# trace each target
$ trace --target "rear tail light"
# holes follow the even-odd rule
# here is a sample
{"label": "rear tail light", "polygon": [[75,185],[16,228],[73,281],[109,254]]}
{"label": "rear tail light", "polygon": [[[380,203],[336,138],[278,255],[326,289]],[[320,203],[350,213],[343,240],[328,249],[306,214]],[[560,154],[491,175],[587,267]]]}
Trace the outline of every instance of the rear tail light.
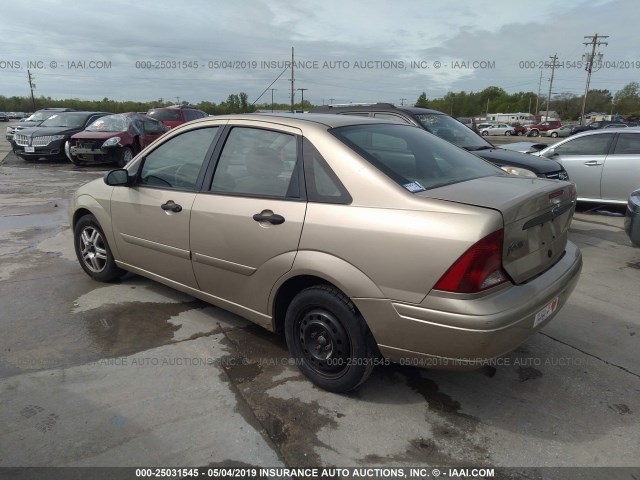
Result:
{"label": "rear tail light", "polygon": [[502,267],[502,252],[504,231],[501,229],[488,235],[479,241],[466,251],[440,279],[433,289],[461,293],[471,293],[478,292],[508,281],[508,278]]}

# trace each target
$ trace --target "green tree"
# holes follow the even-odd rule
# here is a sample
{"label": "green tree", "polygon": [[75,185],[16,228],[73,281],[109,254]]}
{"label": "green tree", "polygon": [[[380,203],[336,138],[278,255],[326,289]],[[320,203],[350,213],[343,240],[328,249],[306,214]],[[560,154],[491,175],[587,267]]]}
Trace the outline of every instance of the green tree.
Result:
{"label": "green tree", "polygon": [[427,99],[426,92],[423,91],[419,97],[418,98],[415,104],[416,107],[420,107],[427,108],[429,105]]}
{"label": "green tree", "polygon": [[623,87],[623,88],[616,93],[613,99],[615,111],[621,114],[637,114],[640,110],[640,84],[637,82],[631,82]]}

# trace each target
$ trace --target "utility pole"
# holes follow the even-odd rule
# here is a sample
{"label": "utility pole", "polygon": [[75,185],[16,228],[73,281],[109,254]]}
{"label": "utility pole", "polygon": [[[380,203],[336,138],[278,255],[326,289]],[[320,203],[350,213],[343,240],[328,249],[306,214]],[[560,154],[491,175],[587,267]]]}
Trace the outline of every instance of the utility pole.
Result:
{"label": "utility pole", "polygon": [[540,95],[541,91],[542,72],[542,68],[540,71],[540,75],[538,92],[536,101],[536,105],[535,109],[534,116],[537,116],[538,112]]}
{"label": "utility pole", "polygon": [[294,47],[292,47],[291,62],[291,112],[293,113],[295,112],[294,99]]}
{"label": "utility pole", "polygon": [[487,98],[486,114],[486,118],[488,121],[489,107],[489,98]]}
{"label": "utility pole", "polygon": [[404,106],[404,101],[408,99],[404,98],[401,98],[400,101],[401,99],[401,106]]}
{"label": "utility pole", "polygon": [[278,89],[272,88],[271,89],[271,112],[275,111],[274,110],[274,96],[273,92]]}
{"label": "utility pole", "polygon": [[28,78],[31,92],[32,106],[34,111],[36,110],[35,103],[34,95],[33,90],[36,86],[33,82],[34,79],[31,74],[29,70],[28,71]]}
{"label": "utility pole", "polygon": [[301,109],[304,114],[304,91],[309,89],[307,88],[298,88],[297,90],[301,91]]}
{"label": "utility pole", "polygon": [[[584,36],[585,39],[592,39],[588,42],[582,42],[586,46],[592,45],[591,54],[584,54],[583,57],[587,64],[585,70],[588,72],[582,106],[580,120],[580,125],[583,125],[584,121],[584,116],[586,107],[586,103],[589,86],[594,62],[596,58],[596,54],[595,51],[597,46],[603,45],[607,46],[609,43],[599,41],[599,38],[602,39],[610,38],[607,36],[599,36],[597,33],[593,36]],[[598,62],[600,62],[603,55],[598,52]]]}
{"label": "utility pole", "polygon": [[330,98],[329,101],[329,105],[332,105],[333,104],[335,99],[334,98]]}
{"label": "utility pole", "polygon": [[180,97],[178,96],[174,97],[177,99],[177,104],[180,105]]}
{"label": "utility pole", "polygon": [[552,57],[548,57],[553,60],[552,61],[552,71],[551,75],[548,95],[547,100],[547,105],[545,119],[547,122],[549,119],[549,110],[551,98],[552,91],[552,87],[554,76],[555,69],[558,64],[556,63],[557,59],[557,53]]}

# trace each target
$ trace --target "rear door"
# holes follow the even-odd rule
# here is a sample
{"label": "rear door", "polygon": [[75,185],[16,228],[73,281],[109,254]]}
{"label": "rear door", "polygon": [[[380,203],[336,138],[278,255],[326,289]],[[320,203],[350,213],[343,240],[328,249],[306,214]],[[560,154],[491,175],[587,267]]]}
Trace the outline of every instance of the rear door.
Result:
{"label": "rear door", "polygon": [[606,158],[603,170],[601,184],[601,192],[603,200],[612,200],[626,203],[631,192],[640,187],[640,134],[634,133],[620,133],[612,151]]}
{"label": "rear door", "polygon": [[302,171],[298,146],[301,132],[297,129],[266,122],[237,121],[230,126],[209,185],[204,184],[203,191],[196,199],[192,209],[190,230],[193,267],[200,289],[224,301],[245,306],[254,311],[267,315],[269,295],[278,278],[291,269],[297,251],[306,210]]}
{"label": "rear door", "polygon": [[568,173],[570,180],[576,183],[578,198],[601,199],[601,179],[606,156],[614,136],[614,133],[607,133],[582,136],[570,139],[554,148],[556,155],[551,158],[560,162]]}

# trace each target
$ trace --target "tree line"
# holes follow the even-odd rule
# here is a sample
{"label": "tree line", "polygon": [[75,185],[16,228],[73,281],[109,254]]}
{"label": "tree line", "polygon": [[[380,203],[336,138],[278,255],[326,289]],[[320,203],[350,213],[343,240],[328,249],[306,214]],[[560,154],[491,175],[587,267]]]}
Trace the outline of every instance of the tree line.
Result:
{"label": "tree line", "polygon": [[[558,113],[563,120],[575,121],[579,119],[583,97],[568,92],[552,95],[549,104],[545,95],[538,96],[533,92],[519,92],[510,94],[498,86],[491,86],[477,92],[450,92],[439,98],[428,99],[426,92],[421,92],[414,105],[442,111],[456,117],[465,116],[483,116],[487,113],[528,112],[532,113],[545,112],[547,108]],[[614,95],[608,89],[595,89],[588,92],[586,109],[585,113],[593,111],[640,117],[640,83],[631,81]],[[48,107],[66,107],[78,110],[101,111],[119,113],[132,111],[145,112],[153,108],[172,106],[173,103],[161,99],[145,102],[111,100],[105,97],[101,100],[57,99],[42,96],[35,98],[35,110]],[[249,103],[247,94],[242,92],[237,94],[230,94],[225,101],[219,103],[204,101],[189,105],[212,115],[253,112],[259,109],[265,111],[274,110],[290,110],[291,105],[278,103],[273,106],[269,103],[254,104]],[[30,97],[8,97],[0,96],[0,112],[33,112],[34,108]],[[305,99],[304,105],[296,104],[295,109],[309,110],[315,106]]]}
{"label": "tree line", "polygon": [[[425,91],[417,99],[415,105],[435,109],[458,117],[463,116],[483,116],[490,113],[528,112],[534,114],[539,112],[543,114],[548,110],[557,112],[561,119],[574,121],[579,120],[584,96],[566,92],[552,95],[548,104],[546,95],[537,96],[535,92],[519,92],[511,94],[498,87],[492,86],[478,92],[449,92],[443,97],[429,100]],[[594,89],[588,91],[585,113],[594,112],[603,112],[609,114],[618,114],[640,118],[640,83],[632,82],[625,86],[614,95],[608,89]]]}

